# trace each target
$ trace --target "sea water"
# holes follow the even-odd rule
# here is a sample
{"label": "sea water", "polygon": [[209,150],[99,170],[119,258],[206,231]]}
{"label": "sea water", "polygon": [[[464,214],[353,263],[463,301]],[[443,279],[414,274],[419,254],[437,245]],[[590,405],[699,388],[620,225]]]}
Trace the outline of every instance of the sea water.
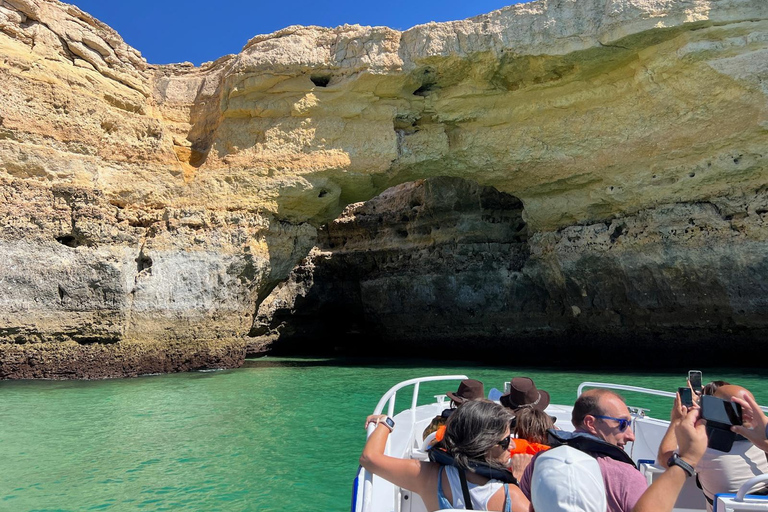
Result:
{"label": "sea water", "polygon": [[[539,388],[549,391],[554,403],[573,404],[578,384],[584,381],[613,382],[672,391],[684,384],[687,368],[668,373],[582,372],[425,361],[262,359],[248,361],[243,368],[216,372],[176,374],[107,381],[21,381],[0,383],[0,511],[163,511],[342,511],[350,509],[351,488],[365,436],[363,422],[384,392],[400,381],[419,376],[462,373],[485,382],[487,391],[517,376],[531,376]],[[751,388],[760,403],[768,403],[768,373],[704,368],[704,381],[723,379]],[[650,408],[652,416],[668,418],[671,399],[625,394],[631,404]],[[424,384],[421,395],[431,402],[434,395],[456,390],[457,384]],[[399,403],[410,402],[404,395]]]}

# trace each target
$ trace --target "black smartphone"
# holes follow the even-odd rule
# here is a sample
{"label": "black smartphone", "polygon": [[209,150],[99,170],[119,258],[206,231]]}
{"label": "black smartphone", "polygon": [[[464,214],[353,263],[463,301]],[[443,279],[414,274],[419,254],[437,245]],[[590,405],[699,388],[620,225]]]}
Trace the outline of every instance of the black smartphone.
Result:
{"label": "black smartphone", "polygon": [[701,405],[701,417],[707,421],[707,426],[718,429],[729,430],[732,425],[742,425],[743,422],[741,406],[734,402],[728,401],[709,395],[701,396],[700,407]]}
{"label": "black smartphone", "polygon": [[702,386],[702,372],[697,370],[690,370],[688,373],[688,379],[690,386],[694,391],[697,395],[701,394]]}
{"label": "black smartphone", "polygon": [[691,389],[688,387],[678,387],[678,393],[681,400],[681,404],[689,408],[693,406],[693,398]]}

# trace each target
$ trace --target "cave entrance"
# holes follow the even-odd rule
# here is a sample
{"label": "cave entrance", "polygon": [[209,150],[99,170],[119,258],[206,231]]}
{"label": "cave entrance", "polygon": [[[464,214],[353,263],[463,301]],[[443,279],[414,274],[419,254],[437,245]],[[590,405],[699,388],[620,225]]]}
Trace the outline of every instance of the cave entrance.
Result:
{"label": "cave entrance", "polygon": [[489,345],[504,331],[503,321],[507,313],[515,310],[522,288],[520,271],[529,257],[526,223],[523,219],[523,203],[516,197],[462,178],[438,177],[401,184],[364,203],[351,204],[340,216],[320,229],[317,243],[310,253],[293,271],[288,280],[278,285],[261,304],[252,335],[270,338],[270,353],[276,355],[380,355],[381,343],[403,347],[413,355],[428,354],[437,347],[444,349],[459,348],[472,341],[474,350]]}

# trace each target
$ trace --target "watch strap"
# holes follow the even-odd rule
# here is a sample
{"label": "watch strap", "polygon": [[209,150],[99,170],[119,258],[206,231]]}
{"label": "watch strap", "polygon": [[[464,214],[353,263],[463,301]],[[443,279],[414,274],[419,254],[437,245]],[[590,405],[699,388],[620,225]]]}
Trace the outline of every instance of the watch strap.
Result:
{"label": "watch strap", "polygon": [[668,467],[675,465],[683,469],[689,477],[694,476],[695,474],[695,470],[693,466],[684,460],[675,452],[668,461]]}
{"label": "watch strap", "polygon": [[392,432],[394,428],[395,424],[394,420],[391,417],[387,416],[377,423],[382,424],[385,426]]}

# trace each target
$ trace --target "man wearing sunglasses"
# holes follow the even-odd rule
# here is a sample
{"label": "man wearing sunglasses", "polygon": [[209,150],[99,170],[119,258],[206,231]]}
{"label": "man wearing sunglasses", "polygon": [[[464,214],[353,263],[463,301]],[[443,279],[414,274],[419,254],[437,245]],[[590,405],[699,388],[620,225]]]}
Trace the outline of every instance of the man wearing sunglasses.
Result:
{"label": "man wearing sunglasses", "polygon": [[[574,432],[549,430],[551,445],[565,444],[592,455],[597,461],[604,480],[608,512],[631,512],[639,499],[647,487],[646,479],[637,469],[633,461],[623,450],[624,446],[635,439],[631,424],[631,415],[622,397],[612,391],[603,389],[595,389],[584,392],[577,400],[572,411],[572,422],[575,428]],[[531,481],[536,458],[534,458],[520,480],[520,489],[531,500]]]}

